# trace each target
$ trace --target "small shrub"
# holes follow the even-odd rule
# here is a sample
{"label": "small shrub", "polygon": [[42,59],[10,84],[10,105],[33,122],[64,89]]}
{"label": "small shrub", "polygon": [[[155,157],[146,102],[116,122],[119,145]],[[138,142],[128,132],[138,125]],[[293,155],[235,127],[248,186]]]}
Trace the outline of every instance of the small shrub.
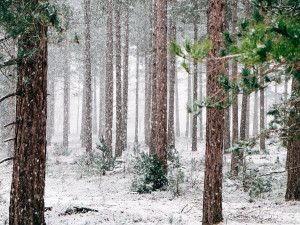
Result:
{"label": "small shrub", "polygon": [[88,154],[87,159],[84,159],[80,161],[78,165],[83,172],[89,174],[100,174],[105,175],[107,170],[108,171],[112,171],[115,167],[115,162],[116,158],[112,156],[112,152],[110,148],[108,147],[104,138],[100,138],[100,144],[97,144],[96,148],[101,151],[93,151]]}
{"label": "small shrub", "polygon": [[163,170],[163,166],[159,161],[157,154],[153,154],[152,157],[145,153],[140,151],[138,146],[135,146],[134,150],[135,158],[133,168],[134,176],[132,184],[132,189],[137,192],[140,193],[149,193],[156,190],[160,189],[165,185],[167,184],[167,179],[165,175]]}
{"label": "small shrub", "polygon": [[55,143],[54,144],[54,155],[59,156],[69,156],[71,154],[72,150],[71,151],[68,147],[61,145],[63,144]]}

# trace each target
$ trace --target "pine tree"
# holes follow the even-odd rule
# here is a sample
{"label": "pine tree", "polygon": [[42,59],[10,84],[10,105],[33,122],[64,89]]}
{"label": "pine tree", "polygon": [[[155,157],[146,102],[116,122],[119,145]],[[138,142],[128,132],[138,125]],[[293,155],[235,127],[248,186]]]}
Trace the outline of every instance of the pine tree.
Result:
{"label": "pine tree", "polygon": [[[203,194],[203,211],[202,224],[213,224],[221,222],[223,220],[222,211],[222,171],[223,149],[223,145],[224,115],[224,110],[215,108],[207,108],[206,142],[205,163],[204,191]],[[226,0],[209,0],[208,5],[209,5],[208,24],[208,34],[209,38],[213,43],[213,47],[211,52],[211,56],[208,57],[207,68],[208,71],[207,76],[207,97],[211,97],[216,95],[219,99],[224,99],[224,94],[219,84],[216,79],[217,75],[222,71],[222,66],[220,62],[211,58],[213,56],[218,57],[220,53],[220,48],[224,47],[223,33],[226,27],[225,21],[226,19]]]}

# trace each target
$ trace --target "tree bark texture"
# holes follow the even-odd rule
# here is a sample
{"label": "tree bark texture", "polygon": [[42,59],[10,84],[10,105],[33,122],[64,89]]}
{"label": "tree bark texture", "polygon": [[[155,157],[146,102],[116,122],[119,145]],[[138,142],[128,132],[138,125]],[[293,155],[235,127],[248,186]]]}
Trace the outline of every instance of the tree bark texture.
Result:
{"label": "tree bark texture", "polygon": [[[170,58],[169,77],[169,112],[168,119],[168,146],[172,145],[175,146],[175,139],[174,120],[175,116],[174,112],[175,108],[175,83],[176,63],[176,56],[172,54],[170,54]],[[176,19],[174,15],[170,20],[170,25],[171,23],[170,30],[170,40],[172,41],[176,41]],[[176,0],[173,0],[173,3],[176,3]]]}
{"label": "tree bark texture", "polygon": [[[224,110],[215,108],[207,108],[206,142],[205,163],[204,191],[203,194],[203,215],[202,220],[203,224],[215,224],[220,222],[223,220],[222,211],[222,171],[223,149],[224,112]],[[226,16],[226,0],[209,0],[208,4],[209,4],[208,32],[209,38],[213,43],[213,47],[210,57],[219,57],[220,48],[224,45],[223,33],[226,28],[225,20]],[[217,94],[218,99],[224,99],[224,93],[216,78],[222,70],[222,65],[216,60],[208,59],[207,66],[208,73],[207,74],[207,96],[210,97]]]}
{"label": "tree bark texture", "polygon": [[84,119],[85,124],[84,129],[85,127],[84,136],[84,140],[86,152],[88,152],[92,151],[92,85],[91,64],[91,32],[90,28],[91,22],[91,8],[90,0],[85,0],[84,3],[84,12],[85,34],[85,49],[84,53],[85,63],[85,69],[84,80],[86,89],[85,94],[85,98],[86,104],[85,102],[86,109],[84,117],[85,117],[85,121]]}
{"label": "tree bark texture", "polygon": [[[191,106],[192,101],[191,98],[191,77],[189,74],[188,79],[188,89],[187,93],[188,97],[187,104],[189,106]],[[187,112],[186,119],[186,128],[185,137],[189,138],[187,137],[189,137],[190,129],[190,116],[191,116],[189,112]]]}
{"label": "tree bark texture", "polygon": [[152,97],[151,106],[151,121],[150,150],[150,155],[156,153],[156,136],[157,118],[156,113],[157,115],[157,98],[156,94],[157,90],[157,60],[158,62],[157,53],[157,4],[158,4],[156,0],[154,2],[154,19],[153,24],[154,30],[152,34],[153,35],[152,62],[152,77],[151,81],[152,87],[151,93]]}
{"label": "tree bark texture", "polygon": [[100,84],[99,108],[99,138],[103,136],[104,138],[105,134],[105,106],[106,108],[105,101],[105,91],[106,77],[101,65],[100,73],[99,76]]}
{"label": "tree bark texture", "polygon": [[[198,64],[195,60],[193,63],[193,97],[192,108],[194,108],[193,106],[195,101],[197,101],[198,97]],[[191,115],[193,119],[192,122],[192,151],[197,151],[197,117],[192,114],[193,115]],[[195,22],[194,24],[194,41],[197,42],[198,40],[198,26]]]}
{"label": "tree bark texture", "polygon": [[107,4],[108,4],[107,13],[107,23],[106,50],[106,74],[105,99],[106,103],[105,112],[105,134],[106,142],[109,148],[112,149],[112,134],[113,112],[113,32],[112,23],[113,17],[112,4],[110,0]]}
{"label": "tree bark texture", "polygon": [[255,91],[254,96],[254,107],[253,111],[254,109],[253,120],[253,136],[256,136],[258,133],[258,91]]}
{"label": "tree bark texture", "polygon": [[[45,165],[46,167],[46,134],[47,112],[47,27],[37,23],[32,30],[21,35],[19,39],[19,52],[30,51],[35,48],[36,52],[29,58],[24,58],[18,62],[18,71],[17,92],[22,93],[17,96],[16,105],[16,121],[20,121],[16,126],[15,154],[14,155],[12,180],[10,200],[9,217],[9,225],[32,224],[45,224],[44,213]],[[33,4],[39,4],[36,0]]]}
{"label": "tree bark texture", "polygon": [[[232,144],[233,144],[238,141],[239,135],[239,124],[238,113],[239,109],[238,104],[238,94],[234,93],[233,94],[232,115]],[[233,0],[232,3],[232,36],[234,41],[236,42],[237,40],[236,35],[237,15],[237,10],[238,0]],[[231,170],[233,175],[237,176],[238,174],[238,167],[239,159],[238,152],[233,151],[231,157]],[[232,76],[234,80],[237,76],[238,71],[238,67],[237,62],[233,61],[232,66]]]}
{"label": "tree bark texture", "polygon": [[[202,88],[203,82],[202,76],[204,73],[202,72],[203,68],[203,67],[200,63],[200,67],[199,84],[199,96],[198,98],[200,102],[203,100],[203,86]],[[202,109],[199,116],[198,115],[199,119],[199,133],[200,141],[203,141],[203,114]]]}
{"label": "tree bark texture", "polygon": [[260,89],[260,150],[265,151],[266,148],[265,143],[265,137],[264,133],[265,127],[265,103],[264,92],[264,88]]}
{"label": "tree bark texture", "polygon": [[129,60],[129,7],[127,4],[125,7],[125,17],[124,32],[125,32],[124,36],[125,42],[124,46],[123,65],[123,99],[122,114],[123,112],[122,119],[123,117],[122,124],[122,150],[126,150],[127,148],[127,137],[128,117],[128,86]]}
{"label": "tree bark texture", "polygon": [[97,106],[97,79],[95,75],[93,78],[93,120],[92,118],[93,124],[93,134],[97,134]]}
{"label": "tree bark texture", "polygon": [[122,96],[121,65],[121,24],[120,19],[121,15],[120,8],[120,4],[116,4],[115,9],[115,26],[116,42],[115,46],[116,54],[116,138],[115,149],[115,153],[117,157],[122,155]]}
{"label": "tree bark texture", "polygon": [[176,101],[175,99],[176,115],[176,136],[179,137],[181,136],[180,126],[180,122],[179,105],[179,98],[178,81],[178,74],[176,68],[175,71],[175,93]]}
{"label": "tree bark texture", "polygon": [[[296,99],[292,104],[292,109],[290,114],[289,123],[290,128],[288,133],[289,133],[288,143],[287,156],[287,176],[288,174],[287,181],[287,186],[285,198],[288,201],[300,200],[300,121],[299,117],[300,113],[300,106],[299,97],[300,95],[299,84],[295,77],[292,82],[292,95],[294,95]],[[298,73],[298,78],[300,74],[299,63],[298,62],[298,68],[295,73]],[[298,101],[297,99],[298,96]]]}
{"label": "tree bark texture", "polygon": [[157,63],[156,73],[157,71],[156,83],[157,81],[156,94],[156,101],[157,105],[156,112],[156,124],[155,143],[156,141],[155,151],[158,156],[160,162],[163,165],[165,173],[167,173],[167,0],[156,0],[157,13],[156,34]]}

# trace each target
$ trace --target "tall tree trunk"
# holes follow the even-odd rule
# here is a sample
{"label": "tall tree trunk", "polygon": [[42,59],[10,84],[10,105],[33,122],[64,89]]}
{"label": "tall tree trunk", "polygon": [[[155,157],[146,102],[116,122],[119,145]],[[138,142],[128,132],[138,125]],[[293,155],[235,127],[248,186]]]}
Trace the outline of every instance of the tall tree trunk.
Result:
{"label": "tall tree trunk", "polygon": [[247,104],[246,119],[245,134],[245,138],[247,139],[249,138],[250,128],[250,100],[251,96],[252,95],[248,94],[247,99]]}
{"label": "tall tree trunk", "polygon": [[295,74],[293,79],[292,86],[292,95],[296,98],[292,104],[292,110],[290,114],[289,123],[290,128],[288,132],[289,134],[288,142],[287,157],[287,172],[288,172],[286,193],[285,198],[287,201],[292,200],[292,201],[296,200],[300,201],[300,129],[299,131],[300,123],[299,117],[300,113],[300,105],[299,100],[297,102],[297,97],[299,98],[300,92],[299,88],[299,84],[296,78],[298,76],[298,78],[300,74],[299,63],[298,64],[298,69],[294,72],[298,74]]}
{"label": "tall tree trunk", "polygon": [[129,50],[129,7],[127,4],[124,11],[125,15],[125,25],[124,23],[125,39],[124,51],[123,60],[123,103],[122,110],[123,116],[122,114],[123,119],[122,124],[122,133],[123,131],[122,138],[122,150],[126,150],[127,148],[127,136],[128,116],[128,78]]}
{"label": "tall tree trunk", "polygon": [[145,139],[145,143],[151,148],[150,138],[151,136],[151,115],[152,109],[148,108],[151,107],[151,100],[152,92],[151,88],[152,84],[153,68],[153,32],[152,34],[153,26],[153,18],[152,1],[150,1],[149,8],[150,8],[149,19],[149,24],[150,30],[149,28],[148,45],[148,53],[147,60],[148,66],[148,71],[146,83],[146,88],[145,109],[145,134],[144,132]]}
{"label": "tall tree trunk", "polygon": [[[232,143],[234,143],[238,141],[239,135],[239,124],[238,113],[239,109],[238,104],[238,95],[234,93],[233,94],[232,115]],[[232,35],[235,43],[237,39],[236,36],[237,14],[237,10],[238,0],[233,0],[232,3]],[[238,152],[233,151],[231,157],[231,168],[232,174],[236,176],[238,175],[238,171],[239,159]],[[232,76],[234,80],[237,76],[238,71],[238,67],[237,62],[233,61],[232,66]]]}
{"label": "tall tree trunk", "polygon": [[254,107],[253,111],[254,109],[253,120],[253,136],[256,136],[258,133],[258,91],[255,91],[254,96]]}
{"label": "tall tree trunk", "polygon": [[97,134],[97,90],[96,92],[97,88],[97,80],[96,76],[94,76],[93,83],[93,121],[92,119],[93,123],[93,134]]}
{"label": "tall tree trunk", "polygon": [[86,112],[86,83],[84,80],[83,84],[82,95],[82,102],[81,119],[81,128],[80,137],[81,143],[81,147],[84,147],[85,145],[85,140],[86,142],[85,138],[86,134],[85,136],[86,127],[85,129],[86,122],[85,121],[86,116],[85,118]]}
{"label": "tall tree trunk", "polygon": [[246,137],[246,125],[247,109],[248,94],[247,93],[243,93],[242,98],[241,120],[240,129],[240,140],[244,141]]}
{"label": "tall tree trunk", "polygon": [[135,143],[138,143],[138,136],[139,120],[139,46],[137,46],[137,50],[136,67],[136,107],[135,124]]}
{"label": "tall tree trunk", "polygon": [[[193,67],[193,98],[192,107],[194,108],[193,106],[195,101],[197,101],[198,95],[197,90],[198,92],[198,63],[195,61],[194,60]],[[197,117],[192,115],[191,115],[193,119],[192,122],[192,151],[197,151]],[[197,42],[198,40],[198,28],[197,23],[194,23],[194,41]]]}
{"label": "tall tree trunk", "polygon": [[[221,222],[223,220],[222,211],[222,171],[223,149],[224,112],[225,111],[215,108],[207,108],[206,142],[205,163],[204,191],[203,194],[203,215],[202,220],[203,224],[213,224]],[[226,28],[225,20],[226,16],[226,0],[209,0],[208,34],[209,38],[213,43],[213,48],[210,54],[214,57],[219,57],[220,47],[224,46],[223,33]],[[207,63],[207,93],[208,99],[218,93],[216,97],[220,99],[224,99],[224,93],[216,78],[222,70],[222,65],[216,60],[210,59]]]}
{"label": "tall tree trunk", "polygon": [[49,83],[48,88],[48,92],[49,94],[47,103],[48,107],[47,108],[48,112],[47,121],[47,145],[51,145],[53,134],[54,136],[54,125],[55,119],[54,115],[55,111],[55,84],[54,77],[49,77],[51,78],[48,78]]}
{"label": "tall tree trunk", "polygon": [[284,101],[286,102],[287,101],[288,93],[288,83],[287,79],[285,79],[284,84]]}
{"label": "tall tree trunk", "polygon": [[[16,105],[16,120],[20,122],[16,126],[16,130],[15,151],[14,155],[10,202],[9,215],[9,225],[30,224],[45,224],[44,211],[45,168],[46,164],[46,134],[47,112],[47,27],[39,23],[35,23],[30,32],[26,32],[19,37],[18,43],[19,52],[20,56],[29,51],[36,50],[34,54],[29,58],[22,58],[18,63],[18,71],[17,92],[22,93],[17,96]],[[30,3],[37,7],[38,0]],[[32,82],[23,82],[28,79]]]}
{"label": "tall tree trunk", "polygon": [[106,105],[105,110],[105,134],[106,142],[109,148],[112,149],[112,134],[113,112],[113,30],[112,26],[113,14],[112,4],[111,0],[107,3],[107,26],[106,47],[106,74],[105,99],[106,103],[104,104]]}
{"label": "tall tree trunk", "polygon": [[115,47],[116,51],[116,135],[115,152],[116,156],[121,156],[122,154],[122,93],[121,72],[121,26],[120,19],[121,15],[120,8],[120,4],[115,5],[115,21],[116,43]]}
{"label": "tall tree trunk", "polygon": [[264,132],[265,128],[265,105],[264,90],[262,87],[260,90],[260,149],[263,151],[265,151],[265,136],[263,132]]}
{"label": "tall tree trunk", "polygon": [[85,58],[85,78],[84,80],[86,89],[85,93],[86,109],[84,117],[85,117],[85,129],[84,134],[85,138],[85,146],[86,152],[88,152],[92,151],[92,86],[91,65],[91,36],[90,32],[91,16],[91,9],[90,0],[85,0],[84,5],[84,12],[85,34],[85,52],[84,50]]}
{"label": "tall tree trunk", "polygon": [[179,137],[181,136],[180,127],[180,121],[179,117],[180,119],[179,108],[179,98],[178,81],[178,74],[176,68],[176,64],[175,66],[175,93],[176,99],[175,101],[176,105],[175,103],[176,111],[176,136]]}
{"label": "tall tree trunk", "polygon": [[[203,86],[203,78],[202,80],[203,71],[202,73],[203,68],[202,64],[200,64],[200,68],[199,85],[199,101],[201,102],[203,99],[203,89],[202,84]],[[199,115],[199,131],[200,141],[203,141],[203,114],[202,109]]]}
{"label": "tall tree trunk", "polygon": [[[187,104],[189,106],[191,106],[191,101],[192,103],[191,96],[191,77],[189,74],[188,79],[188,89],[187,93],[188,97]],[[191,116],[189,112],[187,112],[186,119],[186,128],[185,137],[189,138],[187,137],[189,137],[190,129],[190,120],[191,122],[190,116]]]}
{"label": "tall tree trunk", "polygon": [[[175,86],[176,60],[176,56],[172,54],[170,54],[170,58],[169,83],[169,106],[168,125],[168,146],[172,145],[175,146],[175,139],[174,120],[174,116],[175,90]],[[174,15],[170,20],[170,40],[172,41],[176,41],[176,20]],[[175,4],[178,0],[173,0],[171,1]]]}
{"label": "tall tree trunk", "polygon": [[157,154],[160,162],[163,165],[165,173],[167,173],[167,0],[155,0],[157,9],[157,22],[155,28],[157,36],[156,37],[157,61],[157,70],[156,68],[157,76],[156,99],[157,105],[156,120],[155,145],[155,151]]}
{"label": "tall tree trunk", "polygon": [[100,69],[100,73],[99,78],[100,82],[99,86],[100,84],[99,108],[99,138],[104,137],[105,135],[105,106],[106,108],[105,101],[105,89],[106,77],[101,65]]}
{"label": "tall tree trunk", "polygon": [[157,22],[157,1],[155,0],[154,3],[154,19],[153,23],[154,31],[152,35],[153,35],[153,39],[152,58],[152,79],[151,81],[152,85],[151,96],[152,94],[151,111],[151,121],[150,150],[150,155],[156,153],[156,142],[155,138],[156,138],[157,117],[156,115],[157,111],[157,100],[156,96],[157,88],[157,61],[157,28],[156,30]]}
{"label": "tall tree trunk", "polygon": [[69,127],[70,115],[69,117],[70,111],[70,76],[68,52],[68,43],[66,43],[65,54],[65,58],[64,81],[64,101],[63,105],[64,113],[63,132],[63,146],[67,148],[68,148],[69,142]]}

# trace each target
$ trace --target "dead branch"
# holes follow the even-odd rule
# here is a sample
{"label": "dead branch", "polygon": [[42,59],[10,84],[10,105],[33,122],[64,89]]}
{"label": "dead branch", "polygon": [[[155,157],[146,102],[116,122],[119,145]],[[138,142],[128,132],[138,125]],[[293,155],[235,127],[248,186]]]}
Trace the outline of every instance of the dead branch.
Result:
{"label": "dead branch", "polygon": [[18,94],[16,93],[13,93],[9,94],[5,96],[0,99],[0,103],[6,99],[12,97],[16,96]]}
{"label": "dead branch", "polygon": [[15,157],[11,157],[4,159],[0,161],[0,165],[1,164],[7,161],[15,159]]}
{"label": "dead branch", "polygon": [[73,210],[72,208],[68,208],[64,213],[60,213],[59,216],[63,216],[75,214],[82,213],[93,212],[97,212],[99,211],[94,209],[83,207],[73,207]]}
{"label": "dead branch", "polygon": [[13,122],[11,123],[10,123],[4,126],[4,128],[6,128],[12,125],[15,125],[19,123],[17,122]]}
{"label": "dead branch", "polygon": [[4,139],[4,143],[16,140],[16,138],[10,138],[5,140]]}

